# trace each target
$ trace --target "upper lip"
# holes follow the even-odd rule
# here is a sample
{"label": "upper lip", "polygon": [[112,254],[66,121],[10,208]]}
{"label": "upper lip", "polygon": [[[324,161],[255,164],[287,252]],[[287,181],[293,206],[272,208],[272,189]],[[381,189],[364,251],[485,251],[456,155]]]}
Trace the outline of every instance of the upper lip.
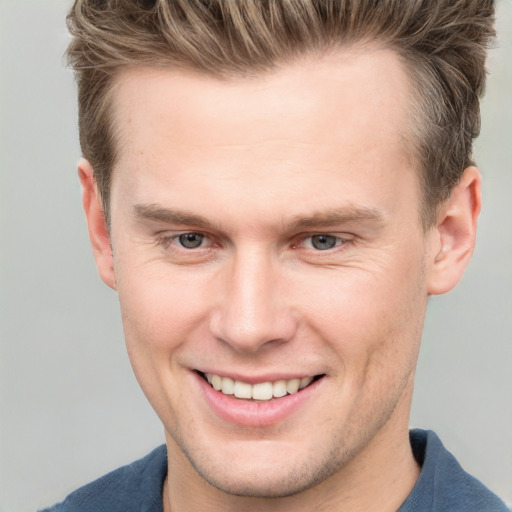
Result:
{"label": "upper lip", "polygon": [[314,377],[320,375],[324,375],[320,372],[275,372],[256,375],[244,374],[237,372],[225,371],[221,371],[213,369],[196,369],[194,370],[203,374],[209,373],[221,376],[222,377],[226,377],[254,385],[255,384],[266,382],[273,382],[281,380],[286,380],[299,379],[307,377]]}

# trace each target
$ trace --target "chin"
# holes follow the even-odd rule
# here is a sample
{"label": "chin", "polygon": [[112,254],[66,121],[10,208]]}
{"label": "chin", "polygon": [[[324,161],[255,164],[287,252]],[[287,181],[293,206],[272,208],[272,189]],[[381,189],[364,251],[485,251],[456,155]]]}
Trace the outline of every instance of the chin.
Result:
{"label": "chin", "polygon": [[288,449],[286,453],[291,455],[276,457],[276,453],[264,455],[265,450],[261,450],[258,458],[245,453],[243,457],[224,457],[220,460],[213,462],[211,458],[206,460],[184,452],[190,463],[198,475],[210,485],[223,492],[231,495],[250,498],[282,498],[295,495],[317,485],[335,473],[346,463],[341,453],[334,457],[332,453],[319,460],[317,451],[316,459],[311,457],[311,452],[302,456]]}
{"label": "chin", "polygon": [[254,498],[282,498],[298,494],[316,485],[324,480],[336,471],[310,471],[298,473],[294,468],[287,468],[280,472],[273,471],[270,476],[267,471],[252,472],[243,474],[224,474],[220,476],[211,474],[210,470],[207,474],[201,472],[199,468],[195,468],[207,483],[221,491],[228,494],[241,497]]}

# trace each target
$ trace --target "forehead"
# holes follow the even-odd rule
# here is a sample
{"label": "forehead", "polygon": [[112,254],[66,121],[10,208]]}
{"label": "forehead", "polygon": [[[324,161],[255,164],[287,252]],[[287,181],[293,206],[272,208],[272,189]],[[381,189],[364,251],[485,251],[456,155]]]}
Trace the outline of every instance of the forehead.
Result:
{"label": "forehead", "polygon": [[[120,142],[128,141],[149,131],[149,115],[153,116],[152,121],[167,123],[167,134],[182,140],[194,139],[198,142],[243,144],[282,135],[283,127],[290,137],[315,139],[322,135],[329,142],[329,134],[338,138],[348,131],[361,133],[362,136],[374,135],[375,142],[407,132],[409,96],[409,81],[402,63],[392,50],[359,50],[352,48],[335,51],[322,57],[306,56],[256,77],[220,79],[189,70],[138,67],[126,69],[118,78],[113,99],[114,115]],[[382,133],[381,125],[386,125],[386,130]]]}
{"label": "forehead", "polygon": [[371,189],[375,180],[381,176],[390,181],[398,170],[411,167],[404,142],[409,122],[409,82],[401,61],[392,50],[355,51],[340,50],[320,58],[306,57],[258,77],[218,79],[191,71],[140,67],[126,70],[118,79],[114,99],[115,125],[120,147],[112,183],[137,183],[137,190],[142,194],[151,180],[165,186],[208,184],[213,194],[218,188],[227,200],[236,200],[241,190],[232,185],[243,180],[245,189],[268,200],[274,195],[288,194],[292,202],[294,197],[303,199],[308,190],[321,192],[342,174],[355,190],[360,187]]}

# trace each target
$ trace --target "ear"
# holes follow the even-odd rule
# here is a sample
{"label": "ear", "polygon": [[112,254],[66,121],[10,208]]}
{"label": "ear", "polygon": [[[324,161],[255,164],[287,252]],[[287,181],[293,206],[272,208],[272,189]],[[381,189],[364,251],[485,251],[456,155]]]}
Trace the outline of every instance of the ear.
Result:
{"label": "ear", "polygon": [[93,168],[87,160],[81,159],[78,165],[78,173],[82,188],[82,202],[85,213],[88,226],[88,230],[94,256],[101,279],[110,287],[116,289],[114,268],[112,251],[110,241],[110,237],[99,191],[94,177]]}
{"label": "ear", "polygon": [[476,167],[468,167],[464,172],[460,181],[453,189],[450,196],[442,207],[434,231],[435,242],[431,256],[428,286],[428,292],[435,295],[446,293],[455,287],[461,279],[472,255],[476,238],[476,225],[481,206],[481,175]]}

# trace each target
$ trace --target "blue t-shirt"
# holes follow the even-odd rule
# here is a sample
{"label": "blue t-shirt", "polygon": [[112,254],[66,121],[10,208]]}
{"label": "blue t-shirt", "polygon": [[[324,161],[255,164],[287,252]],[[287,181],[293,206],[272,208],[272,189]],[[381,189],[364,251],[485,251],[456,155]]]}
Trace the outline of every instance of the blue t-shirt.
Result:
{"label": "blue t-shirt", "polygon": [[[410,441],[414,456],[421,467],[421,473],[411,493],[397,512],[509,512],[505,504],[479,481],[464,471],[455,459],[444,447],[435,432],[416,429],[410,432]],[[73,492],[62,502],[41,512],[163,512],[162,501],[162,490],[167,471],[167,454],[165,445],[162,445],[143,458],[128,465],[124,466]]]}

